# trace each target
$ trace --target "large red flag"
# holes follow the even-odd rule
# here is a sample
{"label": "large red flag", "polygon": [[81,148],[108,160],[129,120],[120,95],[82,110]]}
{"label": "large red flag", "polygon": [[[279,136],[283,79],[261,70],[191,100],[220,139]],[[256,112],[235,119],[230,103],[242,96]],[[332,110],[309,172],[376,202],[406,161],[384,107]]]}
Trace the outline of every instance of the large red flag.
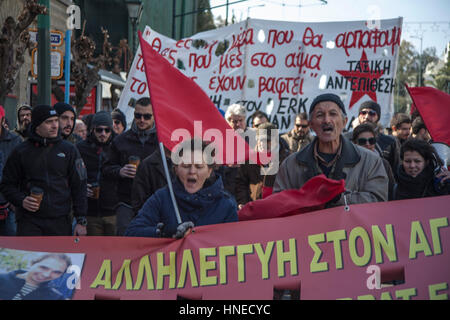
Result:
{"label": "large red flag", "polygon": [[255,155],[249,149],[248,145],[242,137],[235,133],[206,94],[194,81],[183,74],[169,63],[166,59],[157,52],[144,40],[139,31],[139,37],[145,69],[156,126],[159,141],[163,143],[171,152],[177,144],[185,140],[187,135],[191,138],[201,138],[206,141],[214,142],[217,163],[229,164],[242,163],[248,158],[250,154]]}
{"label": "large red flag", "polygon": [[294,189],[286,190],[268,196],[264,198],[247,203],[238,213],[239,221],[274,218],[278,218],[319,210],[324,209],[326,204],[338,195],[345,191],[345,182],[343,179],[338,181],[327,178],[323,173],[310,179],[298,190]]}
{"label": "large red flag", "polygon": [[428,130],[434,142],[443,142],[450,146],[450,95],[446,93],[431,87],[415,87],[411,88],[405,85]]}

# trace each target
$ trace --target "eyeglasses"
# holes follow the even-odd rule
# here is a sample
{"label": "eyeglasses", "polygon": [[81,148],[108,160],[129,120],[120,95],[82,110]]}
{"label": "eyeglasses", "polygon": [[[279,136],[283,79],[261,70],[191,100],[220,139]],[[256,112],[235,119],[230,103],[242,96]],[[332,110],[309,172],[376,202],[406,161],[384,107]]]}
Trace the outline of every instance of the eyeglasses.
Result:
{"label": "eyeglasses", "polygon": [[121,121],[119,120],[114,120],[114,124],[119,125],[117,124],[121,124]]}
{"label": "eyeglasses", "polygon": [[368,116],[376,116],[377,114],[375,111],[371,110],[369,111],[360,111],[359,114],[364,116],[368,114],[370,115]]}
{"label": "eyeglasses", "polygon": [[144,120],[148,120],[152,119],[153,115],[148,113],[147,114],[135,113],[134,114],[134,118],[137,119],[144,118]]}
{"label": "eyeglasses", "polygon": [[110,133],[111,131],[111,129],[109,128],[101,128],[97,127],[96,129],[95,127],[95,132],[98,133],[103,133],[101,132]]}
{"label": "eyeglasses", "polygon": [[300,128],[300,127],[304,129],[308,128],[309,125],[306,125],[296,124],[294,125],[298,128]]}
{"label": "eyeglasses", "polygon": [[358,145],[362,146],[367,144],[367,141],[370,145],[374,145],[376,143],[376,139],[372,137],[373,138],[359,138],[357,141]]}

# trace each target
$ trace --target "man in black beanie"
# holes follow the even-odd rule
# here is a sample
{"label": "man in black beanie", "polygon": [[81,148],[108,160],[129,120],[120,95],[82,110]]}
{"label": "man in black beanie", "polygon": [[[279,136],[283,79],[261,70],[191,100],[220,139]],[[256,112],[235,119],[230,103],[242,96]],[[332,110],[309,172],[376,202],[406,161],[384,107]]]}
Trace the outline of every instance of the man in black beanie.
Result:
{"label": "man in black beanie", "polygon": [[105,177],[101,174],[101,167],[106,158],[106,155],[109,150],[111,142],[114,136],[112,119],[110,113],[105,111],[100,111],[93,115],[90,126],[90,131],[86,140],[78,143],[77,146],[86,165],[88,181],[87,187],[88,205],[88,211],[87,218],[88,222],[87,233],[88,236],[114,236],[116,233],[116,220],[115,207],[117,203],[116,190],[116,180]]}
{"label": "man in black beanie", "polygon": [[58,114],[51,106],[41,105],[33,108],[29,138],[14,149],[7,161],[3,171],[3,178],[0,186],[0,190],[8,201],[16,207],[17,231],[17,236],[72,236],[72,210],[77,222],[75,229],[75,235],[85,235],[87,222],[85,215],[87,210],[86,187],[86,170],[82,159],[76,147],[72,144],[61,139],[58,132],[59,126]]}
{"label": "man in black beanie", "polygon": [[118,204],[116,209],[117,221],[117,235],[123,235],[128,225],[135,216],[134,210],[131,205],[131,192],[134,178],[136,177],[137,165],[130,162],[130,157],[138,157],[141,161],[154,152],[159,147],[156,132],[151,102],[148,97],[142,97],[136,103],[134,113],[134,119],[131,128],[114,138],[107,154],[107,158],[102,168],[102,174],[106,177],[115,179],[117,186],[117,192]]}
{"label": "man in black beanie", "polygon": [[387,201],[388,197],[388,178],[381,159],[378,155],[362,147],[355,145],[342,135],[347,119],[344,105],[337,95],[328,93],[320,95],[313,100],[309,110],[310,125],[316,134],[314,140],[301,150],[291,155],[282,162],[274,183],[274,192],[292,189],[300,189],[308,180],[323,173],[327,178],[339,181],[344,178],[346,192],[328,203],[328,207],[344,205],[345,203],[352,204],[372,202]]}
{"label": "man in black beanie", "polygon": [[54,105],[55,110],[58,114],[59,118],[59,122],[60,132],[63,139],[68,141],[74,144],[82,140],[82,138],[72,133],[75,127],[76,119],[76,113],[72,106],[63,102],[59,102]]}

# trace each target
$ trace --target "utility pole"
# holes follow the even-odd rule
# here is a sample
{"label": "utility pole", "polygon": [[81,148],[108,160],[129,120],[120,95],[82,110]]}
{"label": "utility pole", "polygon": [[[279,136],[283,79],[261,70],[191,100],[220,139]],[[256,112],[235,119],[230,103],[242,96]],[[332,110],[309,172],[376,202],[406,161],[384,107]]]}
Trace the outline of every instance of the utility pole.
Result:
{"label": "utility pole", "polygon": [[419,65],[419,73],[418,86],[421,87],[422,87],[423,70],[421,69],[423,68],[422,64],[423,46],[423,34],[415,36],[411,36],[411,38],[415,38],[420,40],[420,48]]}
{"label": "utility pole", "polygon": [[228,24],[228,20],[229,6],[229,0],[227,0],[226,3],[226,11],[225,26],[229,25]]}
{"label": "utility pole", "polygon": [[47,15],[38,15],[38,62],[37,66],[38,72],[38,79],[37,83],[38,89],[38,104],[42,104],[51,105],[51,67],[50,44],[50,0],[39,0],[39,4],[43,5],[47,7]]}

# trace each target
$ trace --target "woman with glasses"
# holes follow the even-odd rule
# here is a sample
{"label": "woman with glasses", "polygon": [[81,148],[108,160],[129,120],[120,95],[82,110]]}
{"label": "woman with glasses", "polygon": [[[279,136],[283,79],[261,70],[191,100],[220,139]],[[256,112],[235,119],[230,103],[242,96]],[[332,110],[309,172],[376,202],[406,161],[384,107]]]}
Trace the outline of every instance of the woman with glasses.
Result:
{"label": "woman with glasses", "polygon": [[376,138],[375,125],[371,123],[367,122],[356,127],[353,131],[353,135],[352,139],[353,143],[379,154],[382,159],[384,167],[386,171],[388,178],[389,182],[388,184],[389,188],[388,195],[388,200],[392,200],[393,192],[393,188],[395,184],[395,180],[392,169],[388,161],[381,156],[382,152],[376,142]]}
{"label": "woman with glasses", "polygon": [[122,133],[126,130],[127,127],[126,118],[124,114],[120,109],[116,108],[111,112],[111,116],[113,121],[113,128],[114,132],[118,135]]}
{"label": "woman with glasses", "polygon": [[213,168],[214,164],[213,155],[208,154],[207,144],[199,140],[190,140],[182,143],[172,157],[174,167],[175,177],[172,181],[175,198],[182,222],[180,225],[177,220],[174,206],[172,202],[168,185],[158,190],[147,200],[127,229],[125,235],[139,237],[167,237],[182,238],[191,227],[238,221],[237,212],[237,206],[233,196],[224,190],[222,178],[214,173]]}
{"label": "woman with glasses", "polygon": [[430,197],[450,194],[450,172],[442,167],[442,163],[433,146],[425,141],[413,138],[409,138],[403,144],[400,152],[401,164],[398,169],[398,183],[394,189],[394,200]]}

